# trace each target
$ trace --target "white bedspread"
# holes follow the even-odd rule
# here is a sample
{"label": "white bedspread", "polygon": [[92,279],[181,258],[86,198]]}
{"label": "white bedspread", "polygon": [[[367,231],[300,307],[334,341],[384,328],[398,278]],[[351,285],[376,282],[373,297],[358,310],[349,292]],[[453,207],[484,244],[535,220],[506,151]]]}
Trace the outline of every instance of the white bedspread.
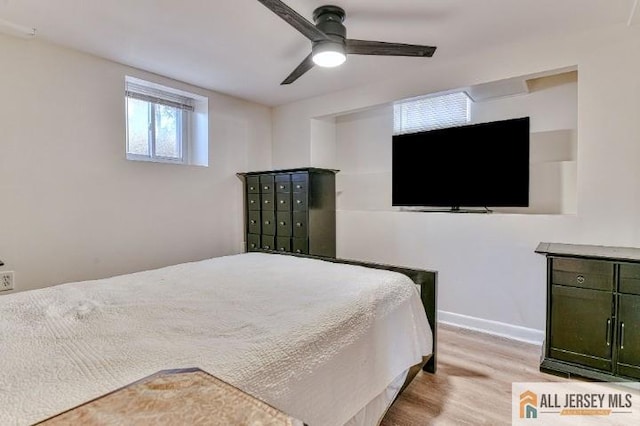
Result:
{"label": "white bedspread", "polygon": [[202,261],[101,280],[68,284],[0,297],[0,425],[26,424],[41,420],[163,369],[198,367],[258,397],[311,425],[342,425],[406,369],[431,352],[431,333],[414,284],[406,277],[396,273],[280,255],[250,253]]}

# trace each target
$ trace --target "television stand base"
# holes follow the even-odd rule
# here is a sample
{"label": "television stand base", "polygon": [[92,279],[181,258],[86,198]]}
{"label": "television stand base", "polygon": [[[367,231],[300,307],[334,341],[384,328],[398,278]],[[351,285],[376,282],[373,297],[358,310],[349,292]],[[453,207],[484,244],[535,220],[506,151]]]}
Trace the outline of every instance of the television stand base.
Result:
{"label": "television stand base", "polygon": [[484,214],[493,213],[493,211],[487,207],[483,208],[462,208],[458,207],[446,208],[432,209],[434,208],[412,207],[401,207],[400,210],[403,211],[424,212],[431,213],[465,213]]}

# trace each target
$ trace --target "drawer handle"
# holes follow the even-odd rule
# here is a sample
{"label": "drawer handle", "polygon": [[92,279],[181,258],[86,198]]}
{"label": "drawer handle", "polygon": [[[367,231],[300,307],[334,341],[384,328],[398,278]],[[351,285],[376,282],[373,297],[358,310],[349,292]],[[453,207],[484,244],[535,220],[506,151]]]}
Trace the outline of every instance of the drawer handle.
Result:
{"label": "drawer handle", "polygon": [[286,202],[284,200],[280,200],[279,202],[280,204],[284,204]]}
{"label": "drawer handle", "polygon": [[250,189],[251,191],[255,190],[255,187],[251,186]]}
{"label": "drawer handle", "polygon": [[266,224],[264,225],[269,225],[270,223],[269,219],[268,221],[267,219],[264,223]]}
{"label": "drawer handle", "polygon": [[278,223],[282,226],[286,225],[287,224],[283,221],[281,221]]}
{"label": "drawer handle", "polygon": [[607,319],[606,338],[606,345],[609,346],[610,346],[610,335],[611,323],[611,319]]}
{"label": "drawer handle", "polygon": [[256,221],[255,220],[251,220],[250,223],[252,224],[256,224]]}
{"label": "drawer handle", "polygon": [[584,284],[585,280],[584,276],[580,275],[578,275],[576,279],[577,283],[580,284]]}
{"label": "drawer handle", "polygon": [[296,189],[300,189],[303,187],[300,185],[296,185]]}
{"label": "drawer handle", "polygon": [[283,189],[286,187],[283,185],[279,185],[279,189]]}
{"label": "drawer handle", "polygon": [[301,204],[303,202],[300,200],[296,200],[297,205],[298,204]]}
{"label": "drawer handle", "polygon": [[255,204],[255,200],[250,200],[250,204]]}
{"label": "drawer handle", "polygon": [[624,349],[624,322],[621,322],[620,333],[620,349]]}
{"label": "drawer handle", "polygon": [[264,190],[268,190],[271,188],[268,186],[264,186]]}
{"label": "drawer handle", "polygon": [[265,200],[264,202],[265,204],[269,204],[270,202],[270,200]]}
{"label": "drawer handle", "polygon": [[302,227],[302,223],[298,222],[296,224],[297,227]]}

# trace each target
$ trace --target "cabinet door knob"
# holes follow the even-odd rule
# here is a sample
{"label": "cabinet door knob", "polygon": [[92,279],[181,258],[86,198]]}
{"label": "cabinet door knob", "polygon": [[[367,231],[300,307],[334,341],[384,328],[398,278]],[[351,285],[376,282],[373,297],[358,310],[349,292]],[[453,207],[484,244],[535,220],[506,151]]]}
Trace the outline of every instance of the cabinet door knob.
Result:
{"label": "cabinet door knob", "polygon": [[264,188],[264,190],[269,190],[269,186],[265,185]]}
{"label": "cabinet door knob", "polygon": [[269,204],[271,202],[269,200],[265,200],[264,202],[265,204]]}
{"label": "cabinet door knob", "polygon": [[577,283],[580,284],[584,284],[585,280],[584,276],[580,275],[578,275],[576,279]]}
{"label": "cabinet door knob", "polygon": [[284,200],[280,200],[279,202],[280,204],[284,204],[286,202]]}
{"label": "cabinet door knob", "polygon": [[271,248],[269,247],[271,246],[267,245],[266,244],[265,249],[269,250]]}
{"label": "cabinet door knob", "polygon": [[250,189],[251,191],[255,190],[255,187],[251,186]]}
{"label": "cabinet door knob", "polygon": [[297,248],[296,253],[301,253],[301,251],[302,250],[298,249]]}
{"label": "cabinet door knob", "polygon": [[302,225],[302,223],[298,222],[296,222],[296,226],[299,227],[303,226]]}
{"label": "cabinet door knob", "polygon": [[300,189],[303,187],[300,185],[296,185],[296,189]]}
{"label": "cabinet door knob", "polygon": [[279,189],[283,189],[286,187],[283,185],[279,185]]}
{"label": "cabinet door knob", "polygon": [[269,219],[268,221],[267,219],[264,223],[267,225],[271,224],[270,223]]}
{"label": "cabinet door knob", "polygon": [[297,205],[298,204],[301,204],[303,202],[300,200],[296,200]]}
{"label": "cabinet door knob", "polygon": [[255,248],[257,246],[253,243],[249,246],[251,246],[251,248]]}
{"label": "cabinet door knob", "polygon": [[256,221],[255,220],[251,220],[250,223],[252,224],[256,224]]}
{"label": "cabinet door knob", "polygon": [[286,224],[284,221],[280,221],[279,223],[282,227],[283,226]]}
{"label": "cabinet door knob", "polygon": [[255,200],[250,200],[250,204],[255,204]]}

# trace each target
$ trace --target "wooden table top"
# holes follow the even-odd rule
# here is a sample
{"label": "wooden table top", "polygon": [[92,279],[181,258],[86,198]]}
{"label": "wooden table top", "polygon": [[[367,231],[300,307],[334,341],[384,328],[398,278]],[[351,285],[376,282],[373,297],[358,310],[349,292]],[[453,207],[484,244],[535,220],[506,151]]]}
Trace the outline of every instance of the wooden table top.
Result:
{"label": "wooden table top", "polygon": [[197,368],[190,369],[164,370],[48,419],[38,424],[49,426],[76,424],[89,425],[174,425],[179,424],[202,425],[247,425],[280,426],[303,426],[302,422],[291,417],[264,402]]}

